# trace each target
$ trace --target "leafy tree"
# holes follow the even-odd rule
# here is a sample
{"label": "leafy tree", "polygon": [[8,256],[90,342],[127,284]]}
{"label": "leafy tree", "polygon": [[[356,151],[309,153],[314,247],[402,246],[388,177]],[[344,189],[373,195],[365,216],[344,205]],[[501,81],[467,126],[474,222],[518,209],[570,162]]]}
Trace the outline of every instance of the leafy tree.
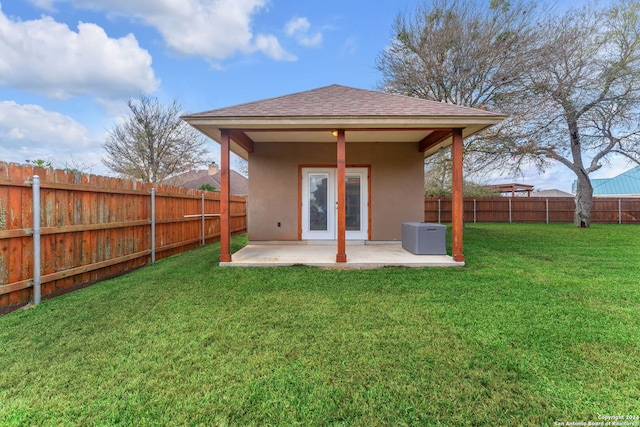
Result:
{"label": "leafy tree", "polygon": [[129,99],[126,101],[131,113],[124,121],[115,125],[110,131],[104,146],[107,155],[102,162],[111,170],[122,175],[147,182],[156,183],[170,176],[188,171],[205,163],[207,153],[204,147],[206,140],[199,132],[180,119],[181,108],[175,99],[170,105],[161,105],[157,98],[150,98],[144,95],[138,100]]}
{"label": "leafy tree", "polygon": [[50,161],[42,159],[36,159],[32,160],[26,160],[26,162],[35,166],[38,167],[50,169],[53,169],[53,165]]}
{"label": "leafy tree", "polygon": [[575,226],[589,227],[592,202],[592,189],[589,174],[600,168],[612,154],[620,154],[636,162],[640,161],[638,137],[640,118],[640,21],[639,17],[640,3],[636,0],[623,0],[605,9],[589,6],[557,16],[537,11],[525,3],[493,0],[483,3],[470,0],[431,0],[421,5],[413,16],[399,16],[394,26],[394,36],[390,48],[379,54],[378,67],[383,76],[381,86],[386,90],[439,101],[478,108],[487,108],[510,115],[509,119],[479,136],[465,141],[467,168],[474,171],[492,168],[517,168],[526,163],[535,163],[541,170],[556,161],[576,173],[578,183],[575,217]]}
{"label": "leafy tree", "polygon": [[198,189],[199,190],[205,191],[214,192],[218,191],[214,186],[208,183],[204,183],[206,184],[202,184]]}

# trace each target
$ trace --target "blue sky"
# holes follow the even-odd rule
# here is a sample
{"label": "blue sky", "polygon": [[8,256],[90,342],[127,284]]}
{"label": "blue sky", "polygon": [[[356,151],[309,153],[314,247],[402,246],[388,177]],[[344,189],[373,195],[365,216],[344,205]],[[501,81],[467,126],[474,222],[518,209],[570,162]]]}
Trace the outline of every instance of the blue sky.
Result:
{"label": "blue sky", "polygon": [[[92,173],[107,173],[100,161],[106,133],[127,110],[124,99],[146,93],[168,102],[177,99],[187,114],[315,88],[335,83],[374,90],[380,77],[375,68],[376,57],[390,40],[392,24],[396,14],[414,10],[421,0],[372,1],[368,0],[324,1],[274,0],[0,0],[0,160],[22,163],[29,159],[46,159],[58,165],[74,161],[90,166]],[[533,169],[523,177],[504,176],[492,178],[492,182],[526,182],[540,189],[557,188],[568,191],[573,177],[558,166],[539,176]],[[626,167],[617,165],[597,173],[601,177],[613,176]],[[211,158],[217,159],[218,145],[210,142]]]}

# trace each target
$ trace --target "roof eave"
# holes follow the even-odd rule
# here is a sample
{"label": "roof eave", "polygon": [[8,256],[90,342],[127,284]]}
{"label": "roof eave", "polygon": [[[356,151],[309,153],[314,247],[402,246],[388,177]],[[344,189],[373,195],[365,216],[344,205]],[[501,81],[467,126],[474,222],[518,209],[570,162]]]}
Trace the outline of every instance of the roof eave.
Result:
{"label": "roof eave", "polygon": [[[261,129],[274,130],[298,129],[302,131],[306,129],[364,129],[414,129],[418,128],[427,129],[445,129],[462,128],[464,139],[502,121],[506,116],[491,113],[486,115],[434,116],[320,116],[258,117],[208,117],[200,115],[183,116],[182,119],[215,141],[220,142],[220,129],[241,130]],[[451,145],[452,141],[449,137],[423,153],[428,157],[441,149]],[[232,140],[230,150],[245,159],[249,158],[246,150]]]}
{"label": "roof eave", "polygon": [[204,126],[215,127],[219,129],[270,129],[334,127],[347,128],[406,128],[410,127],[439,128],[462,128],[472,125],[484,125],[489,126],[501,122],[506,116],[490,114],[474,116],[466,115],[454,116],[341,116],[281,117],[218,117],[184,116],[183,119],[193,126]]}
{"label": "roof eave", "polygon": [[[440,150],[451,146],[453,142],[452,137],[449,137],[437,144],[424,151],[424,157],[426,158],[432,156]],[[463,138],[467,138],[480,132],[484,130],[497,123],[490,123],[492,124],[467,126],[468,127],[463,128]]]}

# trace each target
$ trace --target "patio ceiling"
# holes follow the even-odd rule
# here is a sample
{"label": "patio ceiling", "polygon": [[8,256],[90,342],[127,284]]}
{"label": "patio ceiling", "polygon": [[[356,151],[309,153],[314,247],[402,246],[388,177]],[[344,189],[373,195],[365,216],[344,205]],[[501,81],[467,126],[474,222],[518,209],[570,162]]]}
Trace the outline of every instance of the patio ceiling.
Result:
{"label": "patio ceiling", "polygon": [[[291,131],[281,129],[276,132],[272,131],[258,130],[245,130],[245,134],[253,141],[266,142],[294,142],[327,143],[335,144],[336,138],[331,132],[335,128],[331,129],[324,129],[316,131],[307,131],[303,130]],[[369,130],[347,130],[347,138],[349,142],[411,142],[420,141],[431,133],[431,130],[404,130],[400,131],[396,129],[390,130]]]}
{"label": "patio ceiling", "polygon": [[504,116],[490,112],[420,99],[335,85],[270,99],[184,116],[184,120],[214,140],[220,141],[222,129],[229,129],[231,133],[231,151],[246,159],[253,148],[254,143],[267,142],[335,143],[335,137],[331,132],[337,129],[345,130],[347,143],[354,142],[416,142],[426,157],[452,144],[451,129],[458,128],[463,129],[463,137],[467,137],[503,120]]}

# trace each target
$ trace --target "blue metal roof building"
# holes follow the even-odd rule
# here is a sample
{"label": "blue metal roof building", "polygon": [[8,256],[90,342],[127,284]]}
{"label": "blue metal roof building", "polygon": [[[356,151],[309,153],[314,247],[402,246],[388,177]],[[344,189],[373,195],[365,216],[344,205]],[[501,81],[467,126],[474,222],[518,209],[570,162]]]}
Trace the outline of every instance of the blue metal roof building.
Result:
{"label": "blue metal roof building", "polygon": [[[603,179],[592,179],[591,181],[593,188],[593,195],[603,197],[640,197],[640,166],[637,166],[615,177]],[[577,186],[577,181],[574,181],[572,185],[572,192],[575,194]]]}

